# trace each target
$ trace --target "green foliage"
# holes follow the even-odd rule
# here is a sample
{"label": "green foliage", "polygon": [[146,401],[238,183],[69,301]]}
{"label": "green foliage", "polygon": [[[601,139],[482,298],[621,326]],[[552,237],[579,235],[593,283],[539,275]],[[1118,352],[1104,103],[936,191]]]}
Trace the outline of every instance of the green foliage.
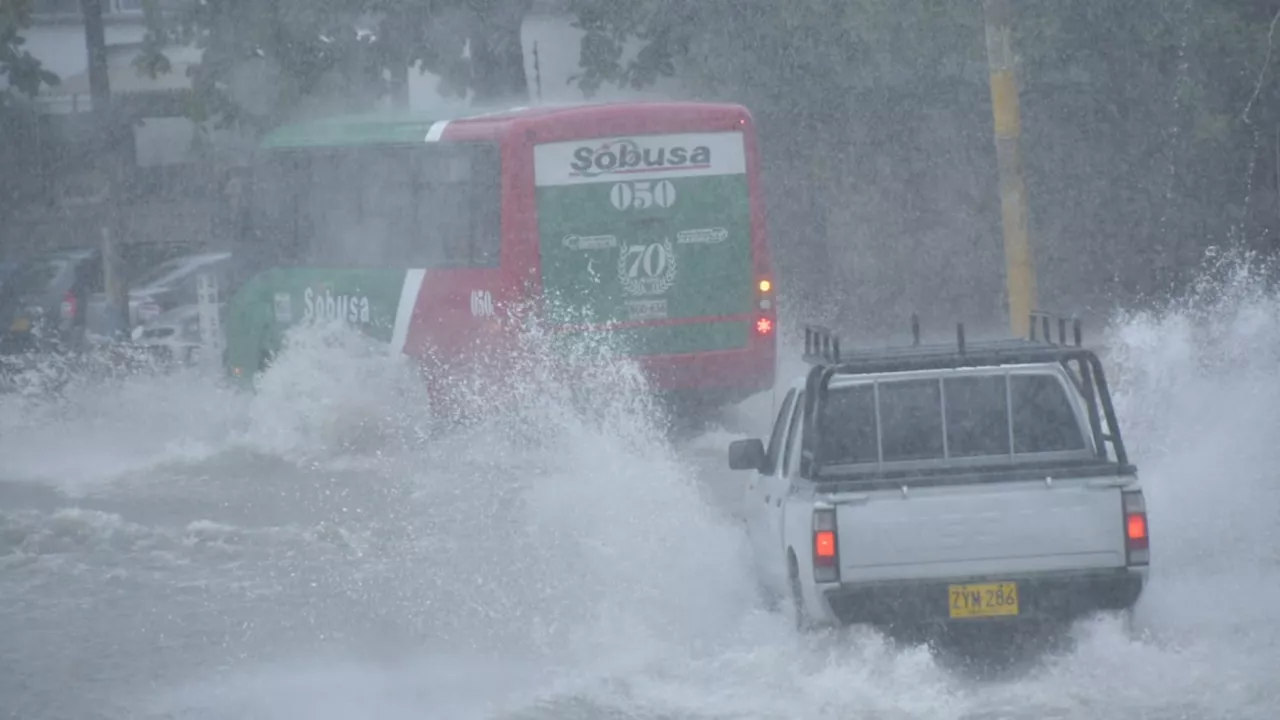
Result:
{"label": "green foliage", "polygon": [[236,121],[263,126],[275,124],[301,105],[303,98],[327,91],[331,97],[347,98],[353,105],[377,96],[382,90],[376,52],[367,38],[356,31],[361,5],[349,0],[279,0],[259,3],[255,0],[187,1],[162,7],[156,0],[148,0],[145,7],[148,29],[143,50],[134,63],[140,71],[154,76],[172,70],[164,50],[172,44],[192,45],[203,51],[201,62],[191,69],[192,97],[190,113],[195,120],[217,120],[221,125]]}
{"label": "green foliage", "polygon": [[[313,110],[349,112],[364,110],[389,93],[404,94],[410,65],[441,76],[441,91],[447,96],[463,96],[472,91],[478,101],[501,97],[527,98],[519,29],[532,0],[224,0],[220,2],[147,0],[148,34],[136,67],[152,76],[172,69],[165,49],[175,44],[193,44],[205,53],[193,73],[192,116],[198,120],[217,119],[222,125],[235,121],[263,128]],[[470,60],[462,55],[468,40],[471,44]]]}
{"label": "green foliage", "polygon": [[22,35],[23,31],[30,26],[31,14],[31,0],[3,0],[0,4],[0,75],[7,78],[9,87],[0,91],[0,107],[12,101],[11,92],[16,91],[31,97],[35,96],[43,85],[56,86],[61,81],[55,74],[43,68],[40,62],[23,48],[25,41]]}
{"label": "green foliage", "polygon": [[[679,71],[697,83],[721,86],[768,86],[774,81],[804,77],[807,83],[790,91],[812,93],[817,86],[836,90],[902,83],[906,77],[971,75],[970,65],[981,60],[981,5],[930,0],[716,0],[694,4],[675,0],[571,0],[569,8],[577,17],[575,25],[584,32],[579,56],[583,70],[577,81],[588,94],[607,83],[640,89]],[[628,42],[639,41],[640,47],[634,57],[623,59]]]}

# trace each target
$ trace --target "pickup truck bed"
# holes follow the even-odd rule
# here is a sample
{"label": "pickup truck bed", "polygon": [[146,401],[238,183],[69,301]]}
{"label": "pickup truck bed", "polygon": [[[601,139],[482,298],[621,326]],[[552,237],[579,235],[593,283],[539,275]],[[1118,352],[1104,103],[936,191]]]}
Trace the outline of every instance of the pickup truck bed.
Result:
{"label": "pickup truck bed", "polygon": [[852,582],[1107,568],[1124,566],[1125,557],[1120,492],[1117,486],[1086,479],[1068,479],[1049,484],[1042,480],[992,484],[961,485],[863,493],[846,493],[835,499],[839,532],[840,577]]}

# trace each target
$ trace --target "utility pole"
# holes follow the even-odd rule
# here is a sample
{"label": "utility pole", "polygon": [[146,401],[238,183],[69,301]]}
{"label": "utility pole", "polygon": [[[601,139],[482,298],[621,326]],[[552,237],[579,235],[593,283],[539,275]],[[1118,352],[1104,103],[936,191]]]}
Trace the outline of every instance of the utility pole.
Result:
{"label": "utility pole", "polygon": [[536,94],[538,102],[542,102],[542,85],[540,67],[540,61],[538,43],[535,39],[533,46],[533,54],[536,89]]}
{"label": "utility pole", "polygon": [[117,205],[120,201],[119,185],[123,171],[123,155],[118,132],[118,118],[113,109],[110,90],[104,16],[104,3],[110,0],[79,0],[85,29],[89,82],[97,146],[95,154],[99,168],[105,169],[107,188],[102,225],[100,229],[103,266],[103,280],[106,298],[106,317],[108,333],[128,332],[127,293],[125,289],[117,238]]}
{"label": "utility pole", "polygon": [[1022,173],[1019,145],[1020,135],[1020,116],[1011,27],[1011,13],[1009,0],[983,0],[995,139],[999,177],[1010,327],[1015,336],[1024,337],[1029,329],[1029,315],[1036,307],[1036,282],[1034,265],[1028,237],[1029,215]]}

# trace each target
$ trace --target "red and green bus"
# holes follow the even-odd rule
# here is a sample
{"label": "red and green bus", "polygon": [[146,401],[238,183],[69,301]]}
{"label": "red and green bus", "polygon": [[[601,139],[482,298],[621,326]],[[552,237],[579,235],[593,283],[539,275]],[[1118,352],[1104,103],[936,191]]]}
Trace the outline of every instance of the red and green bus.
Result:
{"label": "red and green bus", "polygon": [[242,274],[227,303],[225,360],[232,375],[245,380],[265,368],[291,325],[339,318],[423,362],[465,363],[478,352],[503,345],[494,340],[515,307],[555,308],[540,323],[562,333],[605,331],[640,364],[655,392],[716,406],[732,403],[773,387],[777,312],[754,125],[748,111],[739,105],[695,102],[623,102],[521,108],[448,120],[384,115],[331,118],[279,127],[264,138],[254,155],[241,243]]}

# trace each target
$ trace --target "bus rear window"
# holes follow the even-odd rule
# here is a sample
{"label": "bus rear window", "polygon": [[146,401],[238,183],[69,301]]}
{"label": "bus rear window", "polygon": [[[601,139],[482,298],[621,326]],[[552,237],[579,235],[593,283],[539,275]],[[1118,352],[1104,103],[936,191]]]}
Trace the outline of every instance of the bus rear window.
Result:
{"label": "bus rear window", "polygon": [[501,180],[498,147],[487,143],[443,143],[410,147],[323,148],[269,152],[255,171],[252,230],[257,239],[279,249],[274,255],[289,264],[337,267],[454,268],[494,267],[498,264],[500,243]]}

